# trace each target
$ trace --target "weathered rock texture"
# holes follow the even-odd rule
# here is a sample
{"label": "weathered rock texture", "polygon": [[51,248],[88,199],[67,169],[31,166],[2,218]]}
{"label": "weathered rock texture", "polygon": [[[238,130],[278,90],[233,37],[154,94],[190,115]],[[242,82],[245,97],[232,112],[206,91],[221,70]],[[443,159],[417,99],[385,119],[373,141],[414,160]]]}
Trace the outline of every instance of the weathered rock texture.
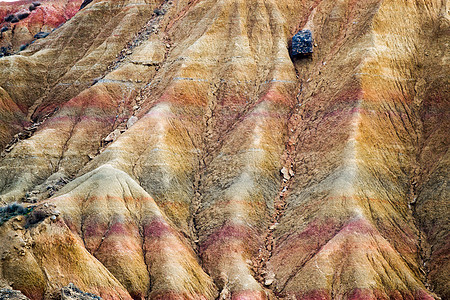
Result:
{"label": "weathered rock texture", "polygon": [[82,291],[78,288],[72,283],[71,282],[68,286],[61,289],[61,300],[73,300],[71,299],[77,300],[75,299],[82,300],[101,300],[101,298],[91,293],[87,293]]}
{"label": "weathered rock texture", "polygon": [[19,291],[10,289],[0,289],[0,299],[5,300],[27,300],[30,298],[28,298]]}
{"label": "weathered rock texture", "polygon": [[[0,147],[0,197],[3,205],[16,201],[33,202],[51,210],[32,224],[27,224],[28,216],[15,216],[0,227],[0,284],[23,292],[30,299],[50,299],[69,283],[105,299],[417,299],[450,298],[448,169],[449,165],[449,8],[446,0],[302,0],[140,0],[93,1],[48,37],[38,40],[21,53],[0,59]],[[289,57],[290,38],[302,28],[313,32],[315,46],[311,57]]]}
{"label": "weathered rock texture", "polygon": [[[12,3],[10,2],[0,2],[0,28],[4,28],[0,36],[0,47],[4,47],[10,54],[20,50],[21,45],[26,46],[35,40],[34,36],[40,32],[49,33],[62,24],[74,16],[81,4],[83,0],[45,0],[39,1],[23,0]],[[17,18],[18,22],[8,21],[8,16]]]}

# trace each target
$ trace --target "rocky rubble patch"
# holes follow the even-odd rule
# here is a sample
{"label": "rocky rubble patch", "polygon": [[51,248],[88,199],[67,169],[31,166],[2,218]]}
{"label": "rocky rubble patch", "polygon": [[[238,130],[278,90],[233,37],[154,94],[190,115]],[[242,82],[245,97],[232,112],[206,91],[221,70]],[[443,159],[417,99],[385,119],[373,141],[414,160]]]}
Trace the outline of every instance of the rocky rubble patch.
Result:
{"label": "rocky rubble patch", "polygon": [[28,139],[29,138],[33,136],[33,135],[45,121],[53,115],[58,109],[55,109],[54,111],[46,115],[42,118],[42,120],[34,122],[29,126],[24,128],[23,131],[18,133],[14,135],[13,139],[7,144],[4,150],[4,153],[1,154],[1,156],[5,156],[5,153],[11,152],[14,147],[22,140]]}
{"label": "rocky rubble patch", "polygon": [[0,300],[29,300],[29,298],[24,295],[21,291],[11,289],[3,288],[4,289],[0,289]]}
{"label": "rocky rubble patch", "polygon": [[61,300],[101,300],[102,298],[94,294],[90,293],[84,292],[73,284],[74,283],[69,283],[69,285],[61,289]]}
{"label": "rocky rubble patch", "polygon": [[62,172],[57,172],[52,175],[43,183],[37,186],[33,189],[25,194],[25,198],[22,198],[22,202],[31,203],[36,203],[43,200],[47,199],[51,197],[64,186],[72,180]]}
{"label": "rocky rubble patch", "polygon": [[44,203],[36,206],[33,206],[31,211],[26,217],[26,223],[25,227],[27,228],[36,224],[43,221],[44,220],[49,217],[53,220],[56,220],[56,217],[59,216],[60,212],[56,209],[56,205],[48,203]]}

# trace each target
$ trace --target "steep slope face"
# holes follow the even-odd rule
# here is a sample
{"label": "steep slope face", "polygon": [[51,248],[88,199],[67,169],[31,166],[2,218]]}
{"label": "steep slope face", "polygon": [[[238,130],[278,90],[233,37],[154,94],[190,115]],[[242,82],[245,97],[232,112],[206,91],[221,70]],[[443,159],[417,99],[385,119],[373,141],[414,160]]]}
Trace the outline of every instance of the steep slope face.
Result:
{"label": "steep slope face", "polygon": [[[116,1],[112,4],[105,2],[95,2],[81,11],[65,25],[46,38],[35,43],[20,54],[2,59],[1,75],[2,87],[5,92],[5,103],[10,104],[3,113],[9,117],[0,123],[7,128],[3,141],[4,145],[16,128],[8,127],[8,121],[14,117],[19,109],[22,113],[22,118],[28,117],[33,121],[45,119],[67,101],[84,89],[92,85],[94,79],[103,73],[126,43],[147,20],[152,12],[152,2],[147,5],[125,1]],[[39,159],[52,156],[52,161],[43,163],[30,163],[36,167],[31,178],[19,170],[23,162],[11,158],[17,168],[13,176],[3,178],[1,184],[4,188],[10,185],[13,192],[16,185],[22,185],[22,181],[31,186],[58,169],[71,135],[76,134],[75,126],[81,118],[87,121],[85,112],[91,111],[92,118],[107,129],[114,125],[117,112],[116,105],[109,102],[102,104],[103,92],[96,90],[101,86],[97,86],[92,90],[88,90],[69,101],[66,109],[62,109],[58,117],[52,119],[53,124],[46,127],[48,131],[41,134],[50,134],[57,143],[48,148],[54,154],[33,157]],[[27,149],[14,151],[18,155],[33,149],[41,151],[40,147],[34,144],[34,140],[27,140],[30,145],[19,144]],[[121,98],[122,89],[129,90],[132,95],[133,90],[125,86],[115,85]],[[99,143],[98,134],[102,134],[89,120],[88,125],[98,133],[93,138]],[[99,101],[90,101],[93,94],[99,95]],[[79,44],[86,46],[87,51],[79,51]],[[51,133],[58,127],[58,137]],[[98,147],[91,142],[86,143],[78,139],[84,144]],[[90,158],[77,156],[85,161]],[[115,91],[111,88],[111,94]]]}
{"label": "steep slope face", "polygon": [[[44,119],[46,115],[53,113],[59,106],[90,86],[95,78],[101,75],[115,58],[117,54],[140,28],[146,23],[157,3],[153,1],[148,1],[148,5],[131,1],[115,1],[111,3],[98,1],[92,3],[81,11],[64,26],[60,28],[44,39],[39,40],[18,55],[4,58],[1,62],[0,77],[5,109],[0,112],[6,117],[1,120],[0,126],[5,129],[2,133],[2,140],[0,145],[4,147],[16,131],[18,126],[27,120],[33,122]],[[8,127],[9,120],[19,125],[15,127]],[[82,44],[83,51],[79,51]]]}
{"label": "steep slope face", "polygon": [[[270,264],[275,274],[279,274],[277,288],[281,294],[294,294],[301,298],[328,297],[382,297],[425,298],[423,256],[427,249],[421,248],[425,237],[415,221],[416,190],[422,183],[417,177],[421,171],[416,158],[425,146],[420,141],[426,123],[431,124],[424,117],[423,97],[417,86],[423,80],[424,72],[433,79],[436,75],[427,70],[427,65],[437,65],[437,79],[448,71],[442,58],[442,44],[434,42],[435,34],[430,32],[449,25],[438,2],[430,6],[424,3],[398,3],[394,1],[356,3],[352,5],[344,1],[334,7],[335,21],[349,24],[345,34],[337,33],[336,44],[331,44],[328,53],[316,53],[304,76],[307,83],[303,88],[302,107],[293,119],[291,127],[298,135],[298,139],[291,139],[294,150],[288,149],[296,176],[289,185],[293,192],[286,199],[286,212],[275,232],[279,246]],[[447,222],[441,218],[449,212],[445,204],[429,215],[442,221],[432,227],[443,235],[448,234]],[[314,24],[317,38],[332,25],[323,17],[324,25]],[[364,23],[371,19],[372,27],[367,34],[355,39],[365,27]],[[439,157],[443,157],[449,146],[445,143],[441,145]],[[441,109],[426,114],[446,114],[446,103]],[[320,18],[320,10],[327,3],[320,3],[313,18]],[[446,135],[438,131],[433,139],[444,141]],[[431,62],[426,57],[432,50],[436,61]],[[438,89],[445,90],[448,84],[441,81]],[[441,251],[449,251],[445,246],[440,246]],[[340,73],[332,71],[339,66]]]}
{"label": "steep slope face", "polygon": [[[12,54],[41,38],[49,34],[59,26],[75,15],[83,1],[79,0],[71,0],[69,1],[44,1],[40,2],[34,1],[0,2],[0,45],[1,49],[0,54],[1,57]],[[11,140],[13,135],[30,125],[26,117],[26,113],[24,108],[16,103],[2,87],[0,90],[1,95],[0,100],[0,121],[0,146],[2,149]],[[38,67],[33,63],[27,64],[25,68],[29,71]],[[15,85],[10,83],[11,88],[15,88]]]}
{"label": "steep slope face", "polygon": [[5,53],[14,53],[19,50],[22,45],[27,45],[37,38],[43,37],[43,34],[36,36],[39,33],[49,33],[56,28],[74,16],[79,10],[82,0],[56,0],[30,1],[17,1],[13,3],[7,2],[0,2],[0,26],[1,30],[0,43],[0,47],[4,47]]}
{"label": "steep slope face", "polygon": [[[61,207],[65,222],[83,241],[86,249],[108,268],[111,272],[127,289],[133,298],[140,299],[148,297],[164,299],[166,291],[171,291],[176,297],[185,298],[193,297],[198,298],[211,298],[213,293],[213,285],[211,279],[203,272],[190,248],[183,237],[179,235],[152,199],[129,175],[110,166],[105,165],[69,183],[52,202]],[[195,278],[189,274],[196,274]],[[187,294],[184,289],[191,292]]]}
{"label": "steep slope face", "polygon": [[[172,299],[428,299],[449,297],[448,194],[448,45],[449,21],[446,1],[373,0],[369,1],[180,0],[176,1],[94,1],[53,33],[17,55],[0,59],[0,82],[2,102],[2,134],[7,138],[31,120],[35,124],[6,147],[0,159],[0,196],[3,204],[15,201],[48,203],[57,207],[61,214],[25,228],[22,217],[13,218],[0,227],[6,260],[1,260],[1,285],[9,285],[33,299],[49,298],[69,282],[105,298]],[[303,57],[289,57],[289,39],[300,29],[310,29],[315,38],[314,54]],[[15,251],[11,237],[26,239],[24,252]],[[12,266],[22,272],[10,272]],[[72,267],[71,260],[81,261]]]}

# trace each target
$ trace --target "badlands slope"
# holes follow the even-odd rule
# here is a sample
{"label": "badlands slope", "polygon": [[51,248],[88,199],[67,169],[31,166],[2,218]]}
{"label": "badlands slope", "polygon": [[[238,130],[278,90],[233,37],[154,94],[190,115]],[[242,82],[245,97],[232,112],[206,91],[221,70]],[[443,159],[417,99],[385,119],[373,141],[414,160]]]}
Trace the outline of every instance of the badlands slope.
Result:
{"label": "badlands slope", "polygon": [[[17,289],[31,299],[53,299],[68,284],[107,299],[450,299],[449,190],[448,185],[449,150],[449,3],[444,0],[168,0],[95,0],[45,38],[38,40],[21,52],[0,59],[0,205],[18,202],[35,210],[52,207],[53,211],[30,223],[28,215],[13,217],[0,226],[0,287]],[[311,29],[315,39],[314,53],[308,57],[289,57],[289,42],[299,29]]]}
{"label": "badlands slope", "polygon": [[[0,36],[0,47],[4,47],[8,49],[11,54],[18,51],[22,45],[26,45],[34,40],[34,36],[40,32],[44,32],[49,33],[75,15],[80,7],[82,0],[56,0],[38,1],[21,0],[13,2],[0,2],[0,29],[4,29]],[[24,18],[19,20],[19,17],[15,22],[7,21],[10,15],[18,17],[22,14]]]}

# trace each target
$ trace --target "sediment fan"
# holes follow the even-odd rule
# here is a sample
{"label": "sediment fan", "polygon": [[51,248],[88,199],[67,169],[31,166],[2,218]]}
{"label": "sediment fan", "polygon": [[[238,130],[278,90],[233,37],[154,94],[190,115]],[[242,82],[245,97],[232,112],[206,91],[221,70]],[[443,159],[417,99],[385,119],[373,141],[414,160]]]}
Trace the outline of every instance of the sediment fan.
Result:
{"label": "sediment fan", "polygon": [[[448,168],[449,164],[449,15],[445,1],[261,0],[95,0],[82,6],[83,0],[43,0],[30,11],[31,1],[0,4],[1,47],[9,47],[0,60],[0,224],[0,294],[18,299],[309,299],[450,299]],[[289,56],[293,35],[307,29],[314,38],[309,56]],[[3,19],[27,10],[29,15],[15,23]]]}

